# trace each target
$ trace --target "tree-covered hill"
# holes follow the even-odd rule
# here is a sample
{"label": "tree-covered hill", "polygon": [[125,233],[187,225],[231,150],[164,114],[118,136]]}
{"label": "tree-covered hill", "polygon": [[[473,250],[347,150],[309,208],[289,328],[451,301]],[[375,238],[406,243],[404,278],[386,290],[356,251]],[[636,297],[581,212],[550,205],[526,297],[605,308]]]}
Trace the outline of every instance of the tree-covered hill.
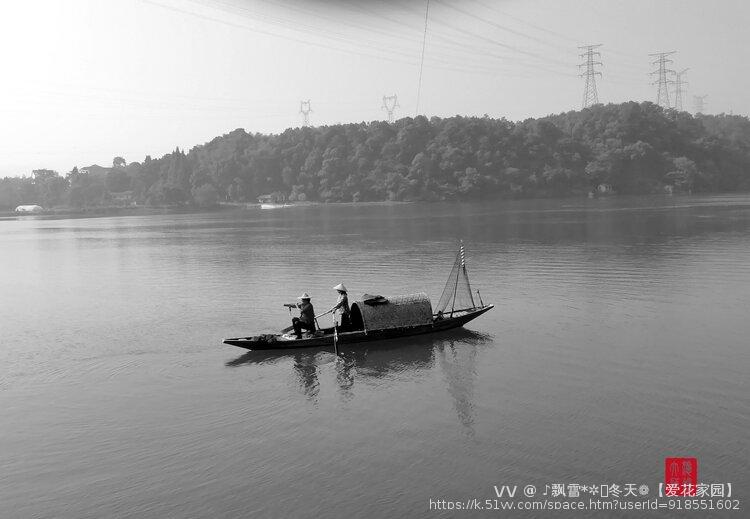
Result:
{"label": "tree-covered hill", "polygon": [[240,128],[186,152],[178,149],[162,157],[129,164],[117,156],[111,168],[75,168],[63,178],[50,170],[36,170],[32,177],[0,179],[0,209],[8,209],[22,203],[38,203],[46,207],[61,205],[92,207],[122,202],[157,205],[195,204],[205,206],[221,201],[247,202],[269,192],[295,200],[334,202],[401,200],[462,200],[510,197],[545,197],[584,194],[599,188],[623,194],[656,193],[667,190],[705,192],[750,190],[750,120],[742,116],[689,114],[661,108],[651,103],[600,104],[588,109],[519,122],[483,117],[405,118],[393,123],[377,122],[290,129],[278,135],[249,134]]}

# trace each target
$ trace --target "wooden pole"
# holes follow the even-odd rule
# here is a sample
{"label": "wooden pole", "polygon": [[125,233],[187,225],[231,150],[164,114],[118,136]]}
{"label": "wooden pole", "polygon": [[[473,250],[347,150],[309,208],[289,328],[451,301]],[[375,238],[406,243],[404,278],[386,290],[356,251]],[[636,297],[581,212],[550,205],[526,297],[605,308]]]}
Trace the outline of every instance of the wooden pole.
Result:
{"label": "wooden pole", "polygon": [[[457,270],[456,273],[456,281],[454,286],[454,290],[453,301],[451,310],[450,317],[452,317],[454,312],[457,290],[458,278],[460,274],[459,270]],[[456,261],[459,262],[460,260],[460,251]]]}
{"label": "wooden pole", "polygon": [[338,339],[337,324],[335,319],[335,315],[333,316],[334,330],[334,351],[336,356],[338,357],[338,352],[337,343]]}
{"label": "wooden pole", "polygon": [[463,266],[463,272],[468,289],[469,294],[472,306],[472,307],[476,308],[475,302],[474,301],[470,283],[468,277],[465,264]]}

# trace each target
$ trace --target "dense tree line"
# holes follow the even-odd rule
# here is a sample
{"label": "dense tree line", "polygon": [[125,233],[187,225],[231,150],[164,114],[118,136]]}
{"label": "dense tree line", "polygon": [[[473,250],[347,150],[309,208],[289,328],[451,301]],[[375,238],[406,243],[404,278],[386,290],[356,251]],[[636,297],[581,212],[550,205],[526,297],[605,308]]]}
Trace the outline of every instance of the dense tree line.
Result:
{"label": "dense tree line", "polygon": [[484,117],[404,118],[394,123],[378,122],[289,129],[278,135],[251,134],[239,129],[185,152],[178,149],[162,157],[128,164],[118,156],[110,168],[75,168],[64,177],[50,170],[37,170],[28,178],[7,178],[0,180],[0,208],[7,209],[22,203],[38,203],[44,206],[95,207],[125,200],[152,205],[211,205],[222,201],[253,202],[259,195],[274,193],[292,200],[335,202],[399,200],[465,200],[482,198],[563,196],[589,193],[600,187],[624,194],[676,191],[708,192],[750,190],[750,120],[741,116],[691,114],[663,109],[651,103],[600,104],[588,109],[519,122]]}

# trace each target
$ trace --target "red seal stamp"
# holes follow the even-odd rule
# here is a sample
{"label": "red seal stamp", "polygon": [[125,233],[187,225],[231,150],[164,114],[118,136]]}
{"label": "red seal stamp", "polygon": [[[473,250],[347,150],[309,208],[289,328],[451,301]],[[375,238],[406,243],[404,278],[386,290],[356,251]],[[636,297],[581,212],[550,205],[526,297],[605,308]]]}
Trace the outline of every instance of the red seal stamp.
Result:
{"label": "red seal stamp", "polygon": [[665,460],[665,493],[667,497],[676,496],[695,496],[697,482],[698,480],[698,465],[697,458],[691,457],[667,457]]}

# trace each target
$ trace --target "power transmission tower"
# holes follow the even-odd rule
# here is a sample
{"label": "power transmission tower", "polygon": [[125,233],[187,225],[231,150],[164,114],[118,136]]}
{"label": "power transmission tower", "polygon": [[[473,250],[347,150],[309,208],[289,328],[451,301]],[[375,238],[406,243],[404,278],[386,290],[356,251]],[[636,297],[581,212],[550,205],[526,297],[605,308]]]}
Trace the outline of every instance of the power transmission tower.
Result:
{"label": "power transmission tower", "polygon": [[312,111],[309,98],[307,101],[300,101],[300,112],[303,117],[303,127],[310,126],[309,115]]}
{"label": "power transmission tower", "polygon": [[602,76],[601,72],[595,70],[595,65],[604,65],[599,61],[595,61],[595,57],[601,57],[600,52],[593,50],[601,46],[601,44],[595,45],[578,46],[579,49],[584,49],[584,53],[579,56],[586,59],[585,63],[579,64],[579,68],[586,67],[586,71],[579,76],[585,78],[585,87],[583,97],[582,108],[586,108],[599,103],[595,78],[597,75]]}
{"label": "power transmission tower", "polygon": [[393,124],[394,120],[394,110],[400,107],[399,103],[398,105],[397,95],[395,94],[391,96],[383,96],[383,104],[382,109],[386,110],[388,114],[388,122]]}
{"label": "power transmission tower", "polygon": [[656,56],[657,58],[652,64],[659,64],[659,69],[650,73],[650,75],[658,75],[658,79],[653,84],[658,85],[657,98],[657,104],[665,108],[670,108],[668,85],[673,82],[667,79],[667,75],[671,73],[675,73],[675,71],[667,68],[667,64],[674,61],[666,57],[677,52],[675,51],[671,51],[669,52],[664,52],[649,54],[649,56]]}
{"label": "power transmission tower", "polygon": [[693,96],[694,108],[694,113],[696,114],[700,113],[704,113],[705,105],[705,100],[709,95],[703,95],[699,96],[695,95]]}
{"label": "power transmission tower", "polygon": [[686,68],[679,72],[675,72],[675,109],[679,111],[683,111],[683,87],[688,84],[687,82],[682,79],[682,77],[690,68]]}

